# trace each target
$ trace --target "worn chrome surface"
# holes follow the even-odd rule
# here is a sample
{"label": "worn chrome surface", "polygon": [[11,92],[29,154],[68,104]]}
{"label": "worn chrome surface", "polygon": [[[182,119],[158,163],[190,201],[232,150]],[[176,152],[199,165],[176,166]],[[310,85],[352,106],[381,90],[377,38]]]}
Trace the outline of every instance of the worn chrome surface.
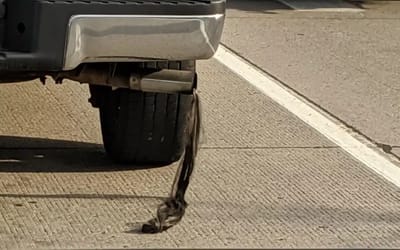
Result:
{"label": "worn chrome surface", "polygon": [[70,19],[64,64],[64,70],[69,70],[74,68],[80,64],[86,62],[104,62],[121,61],[144,60],[184,60],[207,59],[213,56],[218,46],[221,37],[224,21],[224,14],[215,14],[217,15],[197,16],[159,16],[125,15],[76,15]]}
{"label": "worn chrome surface", "polygon": [[129,85],[130,89],[139,90],[147,92],[175,93],[182,92],[189,92],[193,90],[195,78],[194,76],[194,72],[188,71],[164,69],[160,71],[145,75],[140,78],[132,74],[130,78]]}

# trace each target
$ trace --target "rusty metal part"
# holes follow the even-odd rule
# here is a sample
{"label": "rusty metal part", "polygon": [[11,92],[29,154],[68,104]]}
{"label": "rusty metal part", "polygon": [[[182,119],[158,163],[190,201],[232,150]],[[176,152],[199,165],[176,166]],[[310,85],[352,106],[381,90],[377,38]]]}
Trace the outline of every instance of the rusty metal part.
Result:
{"label": "rusty metal part", "polygon": [[126,88],[148,92],[173,93],[178,93],[191,92],[194,87],[195,79],[195,72],[183,70],[159,69],[139,69],[133,70],[132,68],[115,64],[87,64],[77,70],[62,72],[52,76],[56,82],[61,82],[65,79],[73,80],[82,83],[86,83],[95,85],[108,86],[116,88]]}

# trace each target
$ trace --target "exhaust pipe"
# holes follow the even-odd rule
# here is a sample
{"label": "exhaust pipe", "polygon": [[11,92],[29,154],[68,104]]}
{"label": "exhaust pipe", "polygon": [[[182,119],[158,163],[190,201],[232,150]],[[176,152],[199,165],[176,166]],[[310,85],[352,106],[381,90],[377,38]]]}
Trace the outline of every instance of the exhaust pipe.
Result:
{"label": "exhaust pipe", "polygon": [[167,69],[162,69],[162,70],[155,72],[143,75],[131,74],[129,81],[129,88],[133,90],[140,90],[146,92],[151,92],[174,93],[179,93],[186,92],[191,93],[193,89],[194,85],[195,72],[189,71],[173,70]]}
{"label": "exhaust pipe", "polygon": [[87,64],[76,70],[59,73],[54,76],[52,76],[57,83],[61,83],[64,79],[68,79],[82,83],[120,88],[127,88],[140,91],[148,92],[171,93],[191,93],[195,85],[195,72],[191,71],[164,69],[159,70],[151,69],[137,69],[137,71],[132,74],[132,68],[114,65],[112,68],[109,64]]}

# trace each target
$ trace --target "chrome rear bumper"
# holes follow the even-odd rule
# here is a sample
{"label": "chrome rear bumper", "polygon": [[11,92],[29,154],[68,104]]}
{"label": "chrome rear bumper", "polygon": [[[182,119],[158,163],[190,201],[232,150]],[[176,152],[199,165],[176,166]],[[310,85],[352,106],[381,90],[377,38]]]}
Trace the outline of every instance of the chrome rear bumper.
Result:
{"label": "chrome rear bumper", "polygon": [[65,54],[64,59],[64,70],[70,70],[82,63],[91,62],[115,62],[161,60],[188,60],[207,59],[213,56],[219,44],[223,28],[225,14],[214,14],[216,15],[190,16],[114,15],[77,15],[70,18]]}

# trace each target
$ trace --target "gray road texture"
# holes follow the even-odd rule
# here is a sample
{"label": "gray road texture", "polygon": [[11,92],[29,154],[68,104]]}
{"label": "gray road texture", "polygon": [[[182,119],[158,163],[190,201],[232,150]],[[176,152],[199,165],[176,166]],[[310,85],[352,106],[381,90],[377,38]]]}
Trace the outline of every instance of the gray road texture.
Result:
{"label": "gray road texture", "polygon": [[370,1],[362,6],[366,11],[359,13],[313,12],[298,12],[289,10],[283,5],[272,1],[242,0],[229,0],[228,5],[228,14],[223,43],[258,66],[278,78],[303,95],[377,143],[391,145],[394,153],[400,156],[400,89],[399,85],[400,71],[399,55],[400,51],[400,1]]}
{"label": "gray road texture", "polygon": [[[400,248],[400,189],[385,181],[318,133],[214,60],[198,63],[200,94],[203,100],[204,118],[204,133],[197,167],[187,198],[190,205],[182,223],[168,231],[157,235],[144,235],[135,233],[138,224],[151,218],[157,206],[168,193],[177,166],[145,168],[123,167],[112,164],[102,150],[98,113],[87,104],[88,88],[75,83],[41,85],[38,81],[0,86],[0,249],[145,248],[211,248],[340,247]],[[237,40],[248,40],[249,45],[259,37],[252,33],[260,22],[271,30],[278,23],[297,18],[298,13],[273,10],[277,14],[230,9],[224,42],[239,50],[243,49]],[[313,70],[307,58],[299,57],[304,62],[296,81],[288,70],[278,75],[293,83],[306,82],[306,69]],[[270,39],[276,39],[273,45],[283,50],[286,39],[279,39],[271,34],[254,50],[266,55],[274,54],[268,48]],[[234,38],[236,32],[243,32],[240,20],[248,23],[249,35]],[[261,59],[254,52],[241,50],[244,55],[255,61]],[[263,67],[284,62],[275,55],[269,65],[256,61]],[[359,98],[356,92],[348,97]],[[285,58],[285,53],[276,49]],[[234,18],[241,14],[245,18]],[[272,70],[279,70],[277,64]],[[314,25],[322,25],[320,20]],[[358,110],[360,115],[368,115]]]}
{"label": "gray road texture", "polygon": [[205,135],[199,157],[199,163],[188,196],[190,206],[182,223],[163,234],[155,235],[143,235],[130,232],[138,223],[150,218],[157,205],[168,193],[175,171],[175,166],[145,169],[124,168],[112,164],[105,156],[101,146],[97,114],[86,102],[88,95],[84,87],[74,83],[44,86],[34,83],[2,86],[1,99],[10,101],[0,107],[3,125],[0,129],[0,239],[2,249],[29,248],[83,248],[192,247],[394,247],[400,246],[400,190],[380,178],[307,126],[213,60],[199,64],[205,123]]}

